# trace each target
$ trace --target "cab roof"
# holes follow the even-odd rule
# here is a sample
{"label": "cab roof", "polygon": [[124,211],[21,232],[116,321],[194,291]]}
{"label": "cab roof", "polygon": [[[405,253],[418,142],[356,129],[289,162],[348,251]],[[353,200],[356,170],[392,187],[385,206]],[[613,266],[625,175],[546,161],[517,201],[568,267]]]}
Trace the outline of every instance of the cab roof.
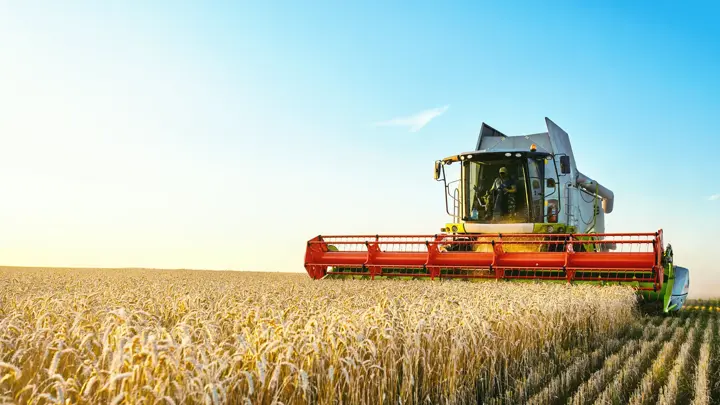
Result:
{"label": "cab roof", "polygon": [[513,149],[515,150],[508,150],[488,152],[489,151],[480,150],[468,152],[464,152],[456,155],[449,156],[441,160],[446,164],[451,164],[452,162],[465,161],[485,161],[512,158],[531,158],[533,157],[544,158],[552,155],[548,152],[543,151],[521,150]]}

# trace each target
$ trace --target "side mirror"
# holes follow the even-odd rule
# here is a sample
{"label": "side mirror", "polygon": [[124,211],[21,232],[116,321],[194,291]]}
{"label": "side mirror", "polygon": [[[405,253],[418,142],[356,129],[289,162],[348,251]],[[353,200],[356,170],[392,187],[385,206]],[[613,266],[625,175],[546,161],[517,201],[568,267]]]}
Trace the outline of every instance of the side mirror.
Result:
{"label": "side mirror", "polygon": [[441,161],[435,161],[434,170],[434,179],[437,180],[440,178],[441,166]]}
{"label": "side mirror", "polygon": [[546,182],[546,186],[549,188],[553,188],[556,187],[556,183],[554,179],[550,178],[548,178]]}
{"label": "side mirror", "polygon": [[565,155],[564,155],[560,157],[560,166],[561,172],[562,174],[566,174],[570,173],[570,160],[569,156]]}

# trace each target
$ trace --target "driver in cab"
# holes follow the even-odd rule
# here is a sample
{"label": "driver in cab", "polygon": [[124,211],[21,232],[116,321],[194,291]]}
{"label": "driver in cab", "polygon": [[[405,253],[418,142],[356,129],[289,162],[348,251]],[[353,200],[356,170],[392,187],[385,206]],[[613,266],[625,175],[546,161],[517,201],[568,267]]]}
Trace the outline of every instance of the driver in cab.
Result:
{"label": "driver in cab", "polygon": [[489,193],[493,201],[492,220],[498,220],[502,216],[514,211],[515,194],[517,190],[516,183],[509,174],[506,167],[501,167],[499,171],[499,176],[494,181]]}

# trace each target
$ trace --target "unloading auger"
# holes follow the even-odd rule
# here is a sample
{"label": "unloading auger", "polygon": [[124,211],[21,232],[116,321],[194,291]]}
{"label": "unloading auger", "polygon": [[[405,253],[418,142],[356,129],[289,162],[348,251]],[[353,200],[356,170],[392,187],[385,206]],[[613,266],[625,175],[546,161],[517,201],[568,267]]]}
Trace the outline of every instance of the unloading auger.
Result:
{"label": "unloading auger", "polygon": [[[662,230],[649,233],[605,233],[604,215],[612,212],[614,199],[613,192],[579,171],[576,165],[568,134],[546,117],[547,132],[526,135],[508,136],[483,123],[475,150],[435,161],[434,178],[444,184],[446,212],[454,221],[445,225],[437,235],[320,235],[308,240],[304,263],[307,273],[314,279],[339,278],[385,279],[389,278],[442,280],[457,279],[472,281],[503,280],[518,282],[553,282],[577,284],[630,285],[636,289],[644,302],[661,306],[663,312],[677,311],[683,306],[689,290],[689,269],[673,264],[672,246],[664,244]],[[459,165],[459,179],[448,182],[445,168],[454,164]]]}

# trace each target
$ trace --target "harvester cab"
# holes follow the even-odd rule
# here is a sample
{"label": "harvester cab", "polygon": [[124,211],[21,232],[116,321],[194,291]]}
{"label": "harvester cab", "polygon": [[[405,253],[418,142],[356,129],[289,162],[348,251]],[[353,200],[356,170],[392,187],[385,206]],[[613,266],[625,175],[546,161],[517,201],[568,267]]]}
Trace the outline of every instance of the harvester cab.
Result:
{"label": "harvester cab", "polygon": [[[600,234],[604,233],[604,214],[612,212],[614,195],[611,191],[577,170],[568,134],[547,118],[548,131],[531,135],[507,136],[483,122],[475,151],[450,156],[435,163],[435,179],[444,182],[446,191],[446,211],[454,220],[441,230],[456,234],[483,234],[496,233],[509,234],[532,233],[562,234],[567,233]],[[460,180],[448,182],[445,173],[445,166],[460,165]],[[614,246],[602,244],[598,248],[608,250]],[[460,183],[451,191],[450,184]]]}
{"label": "harvester cab", "polygon": [[[605,233],[605,215],[613,211],[614,193],[578,170],[568,134],[546,117],[547,131],[528,135],[507,136],[483,122],[474,150],[450,156],[435,162],[434,179],[444,184],[445,208],[452,221],[445,224],[440,233],[432,235],[320,235],[308,241],[304,266],[311,278],[413,279],[487,281],[586,283],[601,285],[629,285],[635,288],[644,303],[658,306],[665,312],[678,311],[682,306],[689,290],[689,270],[674,265],[671,246],[664,247],[662,230],[650,233]],[[448,179],[446,168],[454,166],[459,168],[459,178]]]}

